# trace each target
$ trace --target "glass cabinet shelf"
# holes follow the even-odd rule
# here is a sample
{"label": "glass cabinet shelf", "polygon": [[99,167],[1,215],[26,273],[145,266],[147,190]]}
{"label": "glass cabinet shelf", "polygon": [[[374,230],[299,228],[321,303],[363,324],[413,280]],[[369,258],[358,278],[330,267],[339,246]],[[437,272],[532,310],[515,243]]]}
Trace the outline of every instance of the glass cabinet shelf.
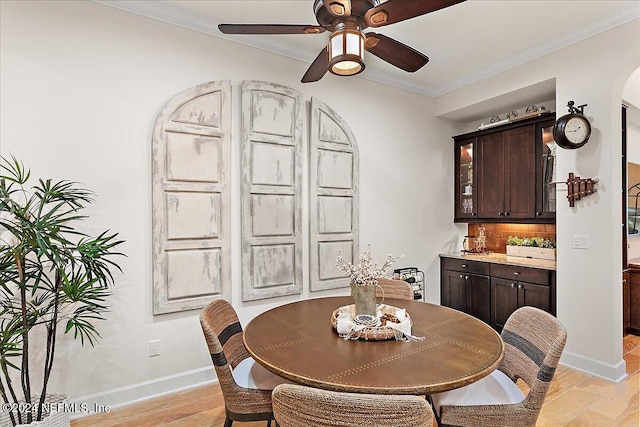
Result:
{"label": "glass cabinet shelf", "polygon": [[474,158],[474,149],[475,139],[470,142],[467,141],[459,145],[458,157],[458,173],[459,179],[458,184],[459,186],[458,199],[456,203],[456,218],[470,218],[474,216],[474,189],[475,179],[473,162]]}

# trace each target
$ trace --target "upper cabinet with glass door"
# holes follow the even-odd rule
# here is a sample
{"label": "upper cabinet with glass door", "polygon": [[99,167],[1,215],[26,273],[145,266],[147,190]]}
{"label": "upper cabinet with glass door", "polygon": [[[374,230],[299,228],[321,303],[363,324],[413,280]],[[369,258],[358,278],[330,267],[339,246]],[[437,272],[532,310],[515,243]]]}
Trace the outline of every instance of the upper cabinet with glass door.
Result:
{"label": "upper cabinet with glass door", "polygon": [[476,178],[474,164],[475,148],[476,140],[473,138],[468,140],[456,141],[456,186],[455,219],[456,222],[465,222],[476,217],[476,213],[477,199],[475,190],[476,186]]}
{"label": "upper cabinet with glass door", "polygon": [[538,191],[536,203],[536,217],[542,219],[555,219],[556,211],[556,154],[557,146],[553,137],[553,127],[556,119],[552,119],[536,125],[537,152],[536,159],[539,163],[537,170]]}

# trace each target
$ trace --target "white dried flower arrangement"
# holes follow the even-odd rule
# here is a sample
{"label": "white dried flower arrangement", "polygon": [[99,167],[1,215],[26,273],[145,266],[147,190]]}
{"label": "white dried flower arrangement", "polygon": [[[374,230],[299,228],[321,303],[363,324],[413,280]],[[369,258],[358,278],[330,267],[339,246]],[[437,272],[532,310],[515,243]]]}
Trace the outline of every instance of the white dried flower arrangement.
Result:
{"label": "white dried flower arrangement", "polygon": [[394,257],[389,254],[385,263],[379,267],[378,264],[373,262],[370,246],[368,244],[368,249],[361,254],[359,263],[355,265],[345,262],[340,252],[335,263],[339,270],[343,272],[345,276],[349,277],[352,284],[360,286],[376,286],[378,278],[382,278],[387,276],[386,270],[396,261],[401,257]]}

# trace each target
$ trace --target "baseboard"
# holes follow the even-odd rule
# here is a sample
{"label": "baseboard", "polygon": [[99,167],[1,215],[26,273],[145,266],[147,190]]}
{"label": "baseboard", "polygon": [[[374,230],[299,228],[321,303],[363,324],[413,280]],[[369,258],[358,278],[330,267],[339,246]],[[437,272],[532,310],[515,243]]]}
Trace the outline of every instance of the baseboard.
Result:
{"label": "baseboard", "polygon": [[624,359],[614,365],[606,364],[600,361],[566,351],[562,354],[560,362],[561,364],[586,373],[592,375],[614,382],[618,383],[627,378],[626,367],[626,363]]}
{"label": "baseboard", "polygon": [[115,409],[124,406],[207,384],[218,381],[214,371],[210,366],[198,369],[155,379],[78,398],[72,400],[72,407],[79,409],[72,415],[72,419],[80,418],[97,413]]}

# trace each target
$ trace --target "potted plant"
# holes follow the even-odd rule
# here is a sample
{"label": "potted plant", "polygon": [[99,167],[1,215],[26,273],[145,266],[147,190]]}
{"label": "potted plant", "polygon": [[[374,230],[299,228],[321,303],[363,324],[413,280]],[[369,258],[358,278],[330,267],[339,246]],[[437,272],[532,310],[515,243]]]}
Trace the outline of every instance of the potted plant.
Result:
{"label": "potted plant", "polygon": [[555,260],[555,243],[551,240],[540,237],[522,238],[515,236],[509,236],[507,239],[506,254],[509,256],[513,256],[542,259]]}
{"label": "potted plant", "polygon": [[[54,363],[58,330],[71,334],[83,344],[93,344],[100,336],[94,324],[108,309],[106,301],[114,281],[110,268],[119,268],[112,258],[121,254],[114,249],[122,243],[117,234],[106,231],[93,238],[76,227],[84,217],[80,212],[87,204],[92,202],[93,193],[70,181],[40,180],[29,186],[30,171],[14,158],[10,160],[3,158],[0,167],[0,370],[0,392],[4,404],[0,419],[0,425],[39,425],[50,409],[51,415],[44,420],[51,420],[58,416],[66,417],[64,424],[68,425],[69,414],[47,401],[47,390]],[[38,370],[29,368],[38,359],[32,356],[39,350],[45,355]],[[37,375],[42,386],[38,391],[32,387]]]}

